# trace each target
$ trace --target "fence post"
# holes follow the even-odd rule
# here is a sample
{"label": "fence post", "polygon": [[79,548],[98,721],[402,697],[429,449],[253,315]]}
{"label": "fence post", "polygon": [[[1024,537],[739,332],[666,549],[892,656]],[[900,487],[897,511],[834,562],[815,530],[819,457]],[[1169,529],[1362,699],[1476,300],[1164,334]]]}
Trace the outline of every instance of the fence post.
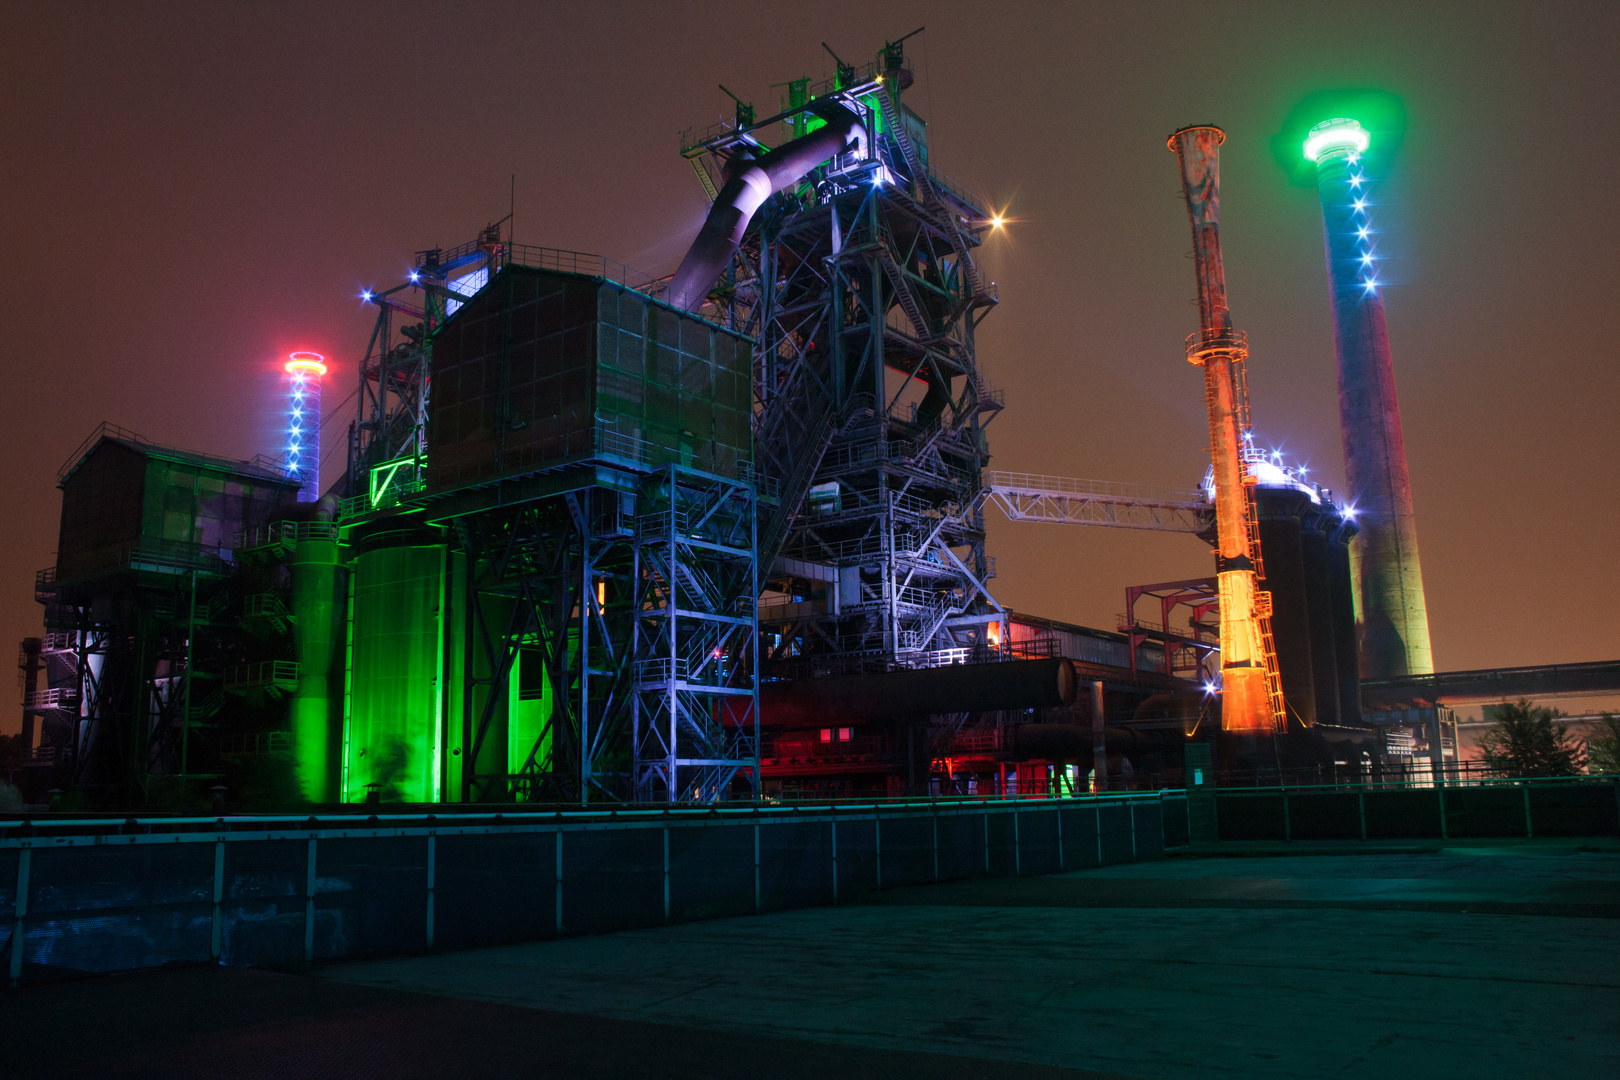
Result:
{"label": "fence post", "polygon": [[833,818],[830,823],[831,827],[831,852],[832,874],[832,901],[835,906],[838,902],[838,864],[836,818]]}
{"label": "fence post", "polygon": [[317,881],[317,837],[311,836],[308,841],[307,856],[306,893],[304,939],[304,960],[307,965],[313,961],[315,922],[315,897]]}
{"label": "fence post", "polygon": [[875,858],[876,888],[881,891],[883,885],[881,847],[881,819],[879,815],[878,808],[874,805]]}
{"label": "fence post", "polygon": [[1362,842],[1367,840],[1366,810],[1365,803],[1365,790],[1358,790],[1358,808],[1360,823],[1360,834]]}
{"label": "fence post", "polygon": [[983,804],[984,865],[986,877],[990,875],[991,871],[989,812],[988,804]]}
{"label": "fence post", "polygon": [[1133,801],[1126,804],[1129,814],[1131,830],[1132,862],[1138,861],[1137,836],[1136,809],[1137,804]]}
{"label": "fence post", "polygon": [[30,884],[31,847],[22,847],[19,852],[14,905],[14,922],[11,943],[9,982],[12,987],[18,986],[23,966],[25,938],[25,921]]}
{"label": "fence post", "polygon": [[760,860],[761,838],[761,827],[756,819],[753,829],[754,849],[754,909],[756,914],[760,913],[762,909],[761,869]]}
{"label": "fence post", "polygon": [[1019,824],[1019,815],[1016,802],[1013,807],[1012,818],[1014,833],[1015,877],[1021,877],[1021,844]]}
{"label": "fence post", "polygon": [[1291,809],[1287,791],[1283,788],[1282,793],[1282,802],[1284,822],[1285,842],[1291,843],[1292,839],[1291,820]]}
{"label": "fence post", "polygon": [[1057,849],[1059,868],[1060,872],[1064,871],[1065,867],[1064,856],[1062,806],[1060,805],[1056,811]]}
{"label": "fence post", "polygon": [[666,923],[670,922],[671,912],[670,869],[670,830],[667,823],[662,830],[663,854],[662,884],[663,894],[663,918]]}
{"label": "fence post", "polygon": [[940,880],[939,867],[938,807],[936,802],[931,807],[932,840],[933,850],[933,879],[936,883]]}
{"label": "fence post", "polygon": [[434,948],[435,926],[436,844],[436,835],[430,833],[427,838],[426,879],[425,943],[425,947],[429,952]]}
{"label": "fence post", "polygon": [[218,963],[222,956],[222,903],[224,878],[225,844],[222,837],[215,843],[215,859],[212,898],[212,916],[210,957],[213,962]]}
{"label": "fence post", "polygon": [[563,932],[563,831],[559,825],[555,834],[555,871],[554,875],[555,887],[554,907],[555,925],[555,935],[560,938]]}
{"label": "fence post", "polygon": [[1093,806],[1094,820],[1096,832],[1096,836],[1098,867],[1103,866],[1103,848],[1101,828],[1101,806],[1094,802]]}
{"label": "fence post", "polygon": [[1441,840],[1449,840],[1448,829],[1447,812],[1444,787],[1437,784],[1436,788],[1438,799],[1440,828]]}
{"label": "fence post", "polygon": [[1521,787],[1525,820],[1526,838],[1530,840],[1534,838],[1530,798],[1530,784],[1526,781]]}

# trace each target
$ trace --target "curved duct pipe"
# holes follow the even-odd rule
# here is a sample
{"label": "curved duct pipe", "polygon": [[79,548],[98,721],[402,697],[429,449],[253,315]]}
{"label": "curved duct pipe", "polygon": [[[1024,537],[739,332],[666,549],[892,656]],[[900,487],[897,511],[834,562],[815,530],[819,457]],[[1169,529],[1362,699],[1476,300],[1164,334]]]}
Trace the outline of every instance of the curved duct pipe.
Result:
{"label": "curved duct pipe", "polygon": [[1072,664],[1064,657],[948,666],[803,680],[763,686],[759,699],[762,726],[815,726],[852,721],[871,722],[918,715],[1067,706],[1073,702],[1076,683]]}
{"label": "curved duct pipe", "polygon": [[841,105],[820,113],[827,125],[750,161],[736,165],[719,193],[699,234],[671,280],[668,297],[671,304],[681,310],[693,311],[701,304],[738,249],[752,217],[767,198],[799,181],[807,172],[854,144],[864,150],[866,137],[860,118]]}
{"label": "curved duct pipe", "polygon": [[[1037,760],[1095,766],[1093,731],[1089,726],[1060,723],[1028,723],[1011,726],[1007,759],[1020,761]],[[1185,741],[1179,732],[1156,729],[1143,730],[1112,727],[1105,730],[1107,752],[1111,755],[1142,753],[1153,750],[1167,750]]]}

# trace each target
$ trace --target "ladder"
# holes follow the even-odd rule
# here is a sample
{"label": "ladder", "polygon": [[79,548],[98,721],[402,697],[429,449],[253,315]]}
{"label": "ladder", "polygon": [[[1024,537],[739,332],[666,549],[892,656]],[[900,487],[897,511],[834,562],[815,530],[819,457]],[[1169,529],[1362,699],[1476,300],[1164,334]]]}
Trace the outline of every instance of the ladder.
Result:
{"label": "ladder", "polygon": [[[1282,690],[1271,619],[1273,609],[1270,591],[1256,591],[1255,596],[1255,614],[1260,633],[1268,696],[1270,702],[1274,729],[1281,734],[1286,728],[1286,707]],[[1241,453],[1245,502],[1245,521],[1253,570],[1257,583],[1265,578],[1254,485],[1249,482],[1249,453]],[[1245,360],[1236,360],[1231,364],[1240,433],[1246,441],[1251,429]]]}

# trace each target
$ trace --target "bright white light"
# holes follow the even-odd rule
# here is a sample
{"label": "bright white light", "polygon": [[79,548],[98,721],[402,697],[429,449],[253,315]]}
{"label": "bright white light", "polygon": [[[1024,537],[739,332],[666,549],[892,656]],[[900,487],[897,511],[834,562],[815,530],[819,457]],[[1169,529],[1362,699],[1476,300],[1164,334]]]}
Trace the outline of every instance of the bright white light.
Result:
{"label": "bright white light", "polygon": [[1353,205],[1354,209],[1357,211],[1364,211],[1366,205],[1365,200],[1356,200]]}
{"label": "bright white light", "polygon": [[1351,177],[1350,182],[1351,186],[1360,186],[1363,182],[1363,176],[1358,175]]}
{"label": "bright white light", "polygon": [[1354,504],[1346,504],[1343,508],[1343,515],[1348,520],[1354,520],[1359,512]]}
{"label": "bright white light", "polygon": [[1365,254],[1361,257],[1361,261],[1365,264],[1370,264],[1374,261],[1374,257],[1369,254]]}
{"label": "bright white light", "polygon": [[1370,136],[1357,121],[1347,118],[1336,118],[1317,125],[1311,129],[1303,145],[1304,156],[1309,162],[1318,163],[1326,155],[1336,150],[1343,150],[1353,157],[1366,149],[1370,141]]}
{"label": "bright white light", "polygon": [[1364,240],[1368,238],[1369,230],[1367,227],[1361,227],[1358,231],[1359,238]]}
{"label": "bright white light", "polygon": [[1213,695],[1217,692],[1217,688],[1215,684],[1206,681],[1203,686],[1204,693],[1207,695]]}
{"label": "bright white light", "polygon": [[409,273],[409,278],[412,283],[419,281],[419,273],[414,270]]}
{"label": "bright white light", "polygon": [[372,293],[368,290],[362,291],[361,297],[363,301],[368,302],[372,299]]}

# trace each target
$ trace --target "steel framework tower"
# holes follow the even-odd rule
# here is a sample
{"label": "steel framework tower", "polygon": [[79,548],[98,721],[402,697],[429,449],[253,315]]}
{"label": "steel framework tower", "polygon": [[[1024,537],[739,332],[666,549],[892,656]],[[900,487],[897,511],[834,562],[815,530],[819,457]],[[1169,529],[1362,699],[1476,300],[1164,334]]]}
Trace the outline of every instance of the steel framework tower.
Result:
{"label": "steel framework tower", "polygon": [[[461,772],[461,800],[711,802],[726,799],[740,773],[757,792],[756,569],[752,546],[757,512],[752,484],[676,466],[648,469],[638,454],[601,446],[584,449],[569,465],[591,464],[629,490],[590,485],[550,498],[472,514],[453,523],[467,565],[463,744],[469,765]],[[525,696],[550,700],[550,712],[520,734],[513,704]]]}
{"label": "steel framework tower", "polygon": [[1369,181],[1360,160],[1371,138],[1357,121],[1338,117],[1313,127],[1304,145],[1305,158],[1315,164],[1324,221],[1326,256],[1333,313],[1342,433],[1349,493],[1357,512],[1361,630],[1360,669],[1363,678],[1375,680],[1430,673],[1434,671],[1411,489],[1369,208]]}
{"label": "steel framework tower", "polygon": [[737,774],[757,771],[758,744],[755,669],[758,628],[755,612],[758,582],[756,558],[757,503],[750,483],[703,476],[671,466],[652,474],[642,485],[640,512],[636,520],[635,563],[631,577],[636,593],[631,651],[636,692],[633,715],[633,788],[643,800],[712,802],[725,798]]}
{"label": "steel framework tower", "polygon": [[1263,574],[1255,508],[1245,457],[1251,430],[1245,372],[1247,353],[1246,334],[1234,328],[1227,303],[1219,231],[1219,149],[1226,136],[1220,128],[1204,125],[1177,130],[1167,142],[1178,158],[1193,236],[1201,330],[1187,339],[1187,359],[1204,370],[1213,465],[1222,678],[1222,725],[1225,730],[1255,733],[1276,730],[1284,723],[1284,707],[1269,624],[1270,596],[1257,588]]}
{"label": "steel framework tower", "polygon": [[943,664],[989,648],[988,624],[1005,624],[1006,614],[988,590],[994,568],[985,551],[980,474],[988,458],[985,424],[1002,406],[976,369],[974,331],[998,298],[974,266],[973,255],[993,217],[979,201],[929,167],[925,122],[900,101],[910,77],[898,44],[890,44],[864,72],[842,64],[831,83],[793,82],[786,110],[767,119],[683,139],[685,156],[699,166],[708,190],[766,150],[760,140],[778,130],[790,141],[852,112],[859,121],[853,144],[759,206],[734,260],[708,296],[719,320],[759,339],[755,373],[757,463],[764,482],[758,558],[765,584],[760,615],[767,671],[784,677]]}
{"label": "steel framework tower", "polygon": [[438,248],[420,251],[406,281],[380,292],[365,291],[361,298],[379,308],[377,318],[359,369],[357,416],[350,427],[349,472],[352,495],[367,494],[375,506],[397,502],[421,489],[426,450],[425,430],[431,378],[431,335],[443,320],[489,280],[510,253],[511,243],[502,237],[502,221],[480,230],[477,240],[447,251]]}

